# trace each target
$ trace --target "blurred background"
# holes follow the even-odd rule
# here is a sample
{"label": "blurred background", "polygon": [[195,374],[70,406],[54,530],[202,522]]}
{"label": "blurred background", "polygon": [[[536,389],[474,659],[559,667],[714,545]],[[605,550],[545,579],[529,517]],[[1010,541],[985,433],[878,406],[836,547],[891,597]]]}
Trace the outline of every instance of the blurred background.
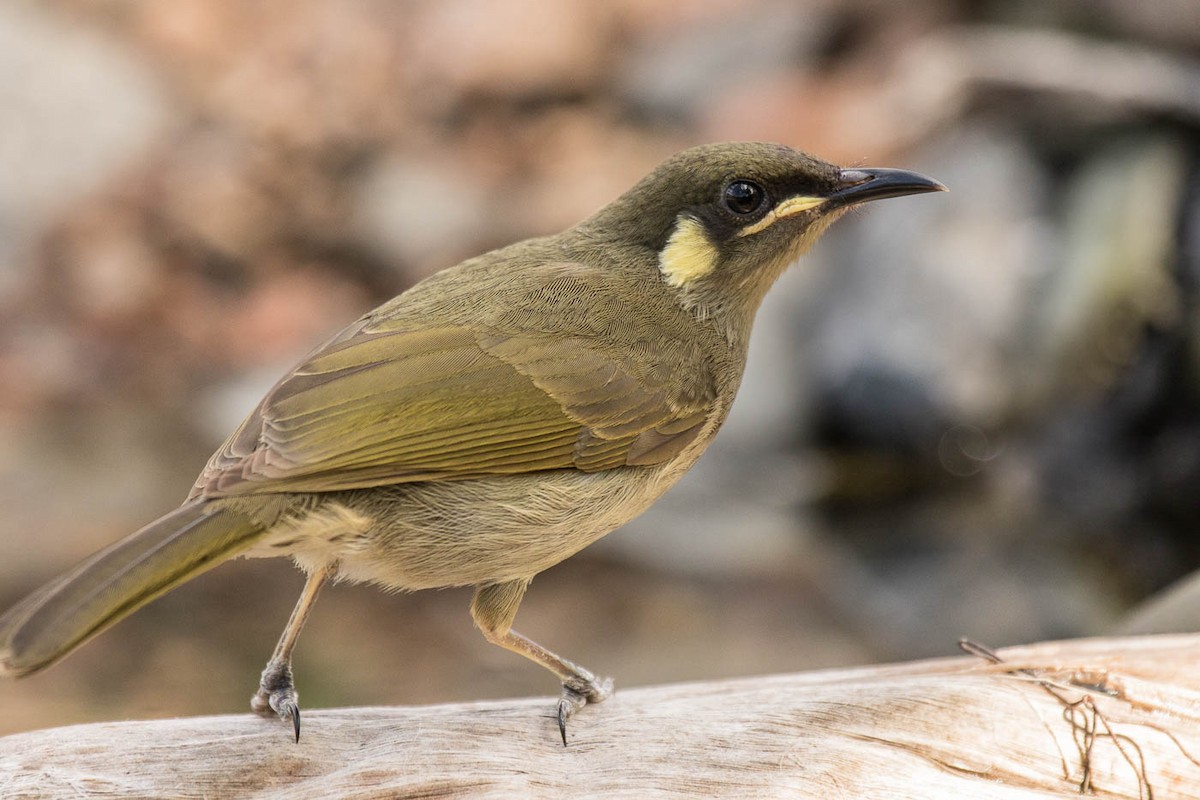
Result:
{"label": "blurred background", "polygon": [[[721,139],[777,139],[843,164],[918,168],[944,181],[953,193],[877,203],[841,222],[773,292],[759,318],[746,382],[728,425],[696,470],[646,516],[534,581],[517,629],[627,686],[953,654],[960,634],[996,645],[1103,633],[1139,600],[1200,565],[1200,5],[1193,0],[853,1],[345,0],[6,0],[0,4],[0,606],[6,607],[72,563],[177,505],[207,458],[277,377],[315,343],[427,274],[491,247],[570,226],[612,199],[669,153]],[[0,685],[0,733],[81,721],[243,711],[303,581],[287,561],[231,562],[156,602],[43,675]],[[301,640],[295,663],[303,706],[403,704],[558,692],[544,671],[482,641],[468,617],[469,589],[390,596],[368,587],[327,588]]]}

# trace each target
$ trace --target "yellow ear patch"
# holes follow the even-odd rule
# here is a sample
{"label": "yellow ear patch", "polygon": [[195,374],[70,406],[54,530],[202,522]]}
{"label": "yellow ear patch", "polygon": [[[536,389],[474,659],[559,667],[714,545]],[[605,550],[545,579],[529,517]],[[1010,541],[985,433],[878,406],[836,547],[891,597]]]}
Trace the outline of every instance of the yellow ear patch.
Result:
{"label": "yellow ear patch", "polygon": [[690,216],[680,216],[674,231],[659,256],[659,268],[670,285],[683,287],[713,271],[717,264],[718,252],[708,239],[700,222]]}
{"label": "yellow ear patch", "polygon": [[810,210],[826,202],[827,198],[818,196],[798,196],[784,199],[777,205],[761,220],[741,230],[736,234],[739,238],[754,234],[767,228],[779,220],[801,212]]}

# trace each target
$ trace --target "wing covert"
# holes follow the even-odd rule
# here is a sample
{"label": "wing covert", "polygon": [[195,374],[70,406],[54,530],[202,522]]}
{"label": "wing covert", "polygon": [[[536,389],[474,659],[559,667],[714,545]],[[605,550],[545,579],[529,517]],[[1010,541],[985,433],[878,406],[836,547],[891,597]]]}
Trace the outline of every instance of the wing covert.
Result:
{"label": "wing covert", "polygon": [[630,353],[614,357],[586,338],[531,334],[509,335],[459,325],[376,331],[363,324],[352,336],[341,335],[312,355],[270,391],[258,407],[210,461],[191,493],[212,497],[253,492],[341,490],[415,481],[462,478],[568,468],[595,471],[626,465],[649,465],[669,460],[695,438],[707,418],[702,403],[681,404],[671,396],[660,368]]}

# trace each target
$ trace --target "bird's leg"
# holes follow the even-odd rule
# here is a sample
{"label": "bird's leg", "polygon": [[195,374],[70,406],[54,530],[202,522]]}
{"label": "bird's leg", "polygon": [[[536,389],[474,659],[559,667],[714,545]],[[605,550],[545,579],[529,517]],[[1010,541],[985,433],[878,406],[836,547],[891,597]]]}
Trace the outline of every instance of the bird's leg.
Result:
{"label": "bird's leg", "polygon": [[612,679],[598,677],[588,670],[561,657],[511,629],[518,607],[528,585],[527,581],[519,580],[477,587],[471,606],[472,617],[488,641],[524,656],[555,673],[562,682],[563,689],[557,710],[557,717],[563,744],[567,744],[566,723],[569,718],[588,703],[598,703],[609,697],[613,689]]}
{"label": "bird's leg", "polygon": [[298,695],[294,687],[291,663],[291,655],[299,635],[310,613],[322,586],[337,573],[337,563],[320,567],[308,576],[306,583],[272,655],[262,673],[258,691],[251,701],[251,709],[263,716],[277,716],[283,721],[292,721],[296,742],[300,735],[300,712],[298,704]]}

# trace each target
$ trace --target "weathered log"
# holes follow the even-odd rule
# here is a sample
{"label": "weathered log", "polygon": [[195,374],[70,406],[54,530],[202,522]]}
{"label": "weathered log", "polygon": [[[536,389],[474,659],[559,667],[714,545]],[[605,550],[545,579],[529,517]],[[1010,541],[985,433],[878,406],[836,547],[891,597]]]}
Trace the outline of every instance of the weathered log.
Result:
{"label": "weathered log", "polygon": [[243,715],[84,725],[11,735],[0,739],[0,797],[276,798],[517,797],[705,797],[1028,798],[1096,796],[1139,798],[1200,798],[1200,635],[1066,641],[1005,649],[998,662],[977,656],[766,677],[626,689],[601,706],[589,706],[570,722],[570,746],[561,746],[549,698],[420,707],[307,710],[300,744],[292,743],[290,725]]}

